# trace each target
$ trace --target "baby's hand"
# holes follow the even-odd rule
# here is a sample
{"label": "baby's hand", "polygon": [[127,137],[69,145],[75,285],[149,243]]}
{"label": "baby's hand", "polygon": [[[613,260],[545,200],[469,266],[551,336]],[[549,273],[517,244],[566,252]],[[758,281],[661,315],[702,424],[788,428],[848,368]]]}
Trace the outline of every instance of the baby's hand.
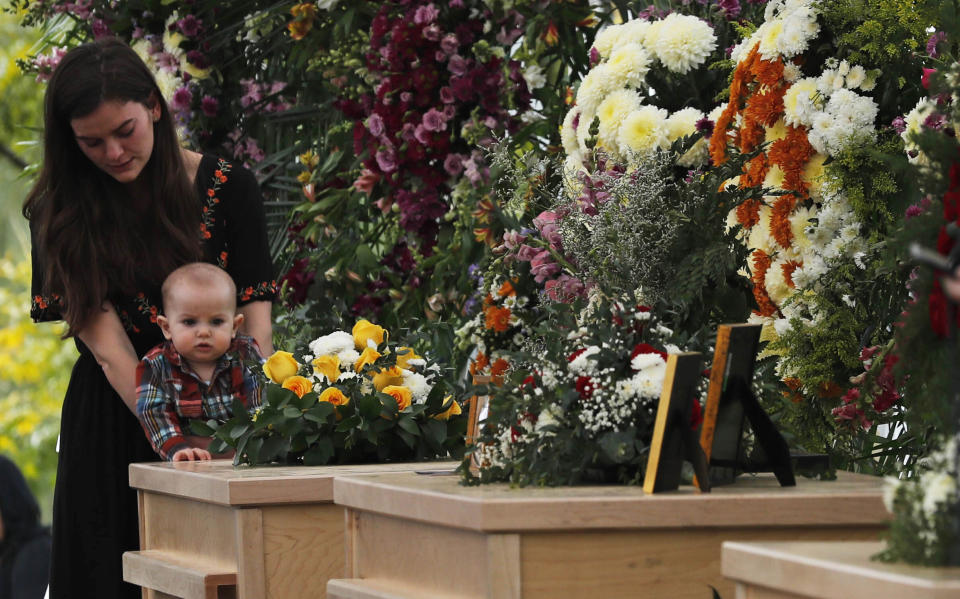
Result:
{"label": "baby's hand", "polygon": [[176,462],[181,461],[192,461],[211,460],[212,458],[210,452],[204,449],[189,447],[190,448],[179,449],[173,456],[172,461]]}

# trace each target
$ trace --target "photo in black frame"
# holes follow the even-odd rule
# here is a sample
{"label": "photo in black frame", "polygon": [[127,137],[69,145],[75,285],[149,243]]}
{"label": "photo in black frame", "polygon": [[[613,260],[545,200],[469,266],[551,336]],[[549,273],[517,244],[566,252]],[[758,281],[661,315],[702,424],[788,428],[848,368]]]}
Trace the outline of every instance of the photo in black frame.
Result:
{"label": "photo in black frame", "polygon": [[706,457],[701,448],[695,430],[690,426],[692,402],[696,396],[696,391],[701,375],[703,356],[697,352],[668,355],[664,384],[659,401],[643,487],[645,493],[655,493],[679,489],[683,462],[690,461],[697,475],[698,488],[705,493],[710,491]]}
{"label": "photo in black frame", "polygon": [[[700,442],[709,464],[711,486],[730,484],[739,472],[773,472],[781,486],[795,486],[795,479],[788,445],[762,408],[752,390],[752,380],[762,324],[727,324],[718,326],[717,337]],[[756,446],[749,462],[742,454],[743,432],[745,421],[749,421],[754,434]]]}

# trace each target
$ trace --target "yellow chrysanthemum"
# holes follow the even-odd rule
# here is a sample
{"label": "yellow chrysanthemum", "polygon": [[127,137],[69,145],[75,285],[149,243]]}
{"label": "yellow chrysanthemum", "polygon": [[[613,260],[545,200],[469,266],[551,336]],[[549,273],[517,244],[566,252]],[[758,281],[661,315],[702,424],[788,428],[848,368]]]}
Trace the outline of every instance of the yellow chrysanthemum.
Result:
{"label": "yellow chrysanthemum", "polygon": [[668,115],[667,111],[653,106],[640,106],[625,118],[619,130],[619,144],[621,149],[636,154],[647,153],[664,146],[667,140],[666,121]]}
{"label": "yellow chrysanthemum", "polygon": [[639,43],[629,43],[621,45],[613,51],[607,64],[612,74],[625,85],[632,87],[638,87],[644,80],[649,68],[651,60],[648,52]]}
{"label": "yellow chrysanthemum", "polygon": [[809,194],[814,199],[820,199],[825,171],[824,163],[828,157],[823,154],[817,153],[812,156],[805,166],[802,175],[804,181],[810,183]]}
{"label": "yellow chrysanthemum", "polygon": [[640,99],[638,94],[634,91],[626,89],[622,89],[611,92],[599,105],[597,114],[599,125],[598,142],[613,155],[619,154],[618,143],[618,136],[620,128],[626,117],[640,106]]}

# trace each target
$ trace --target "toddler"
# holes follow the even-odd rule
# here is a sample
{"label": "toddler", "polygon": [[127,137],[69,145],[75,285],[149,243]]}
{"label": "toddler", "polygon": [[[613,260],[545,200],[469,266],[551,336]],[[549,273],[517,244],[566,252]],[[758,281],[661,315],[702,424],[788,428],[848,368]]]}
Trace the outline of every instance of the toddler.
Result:
{"label": "toddler", "polygon": [[245,362],[264,362],[254,338],[237,333],[244,316],[236,312],[236,287],[230,276],[215,265],[204,263],[191,263],[177,269],[168,276],[162,286],[163,312],[158,321],[166,341],[151,350],[144,356],[137,369],[137,413],[146,434],[156,452],[166,460],[178,461],[209,460],[212,456],[205,448],[189,441],[183,428],[191,418],[226,420],[233,415],[233,402],[239,398],[249,411],[260,405],[260,386]]}

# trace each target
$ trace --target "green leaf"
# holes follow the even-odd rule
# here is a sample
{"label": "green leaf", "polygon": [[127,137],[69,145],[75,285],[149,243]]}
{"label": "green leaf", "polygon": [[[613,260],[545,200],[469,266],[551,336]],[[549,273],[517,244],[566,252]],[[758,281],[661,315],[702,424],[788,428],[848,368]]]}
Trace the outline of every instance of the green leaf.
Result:
{"label": "green leaf", "polygon": [[289,405],[284,408],[282,413],[284,418],[290,419],[294,419],[299,418],[302,414],[301,409],[295,406]]}
{"label": "green leaf", "polygon": [[419,436],[420,432],[419,428],[412,418],[407,416],[401,415],[398,421],[398,425],[400,428],[414,436]]}
{"label": "green leaf", "polygon": [[201,436],[213,436],[219,427],[215,420],[211,420],[207,423],[200,420],[190,420],[190,430],[195,434]]}
{"label": "green leaf", "polygon": [[261,463],[263,463],[277,460],[286,456],[289,448],[289,440],[283,437],[277,436],[273,436],[265,439],[259,453]]}
{"label": "green leaf", "polygon": [[424,436],[436,447],[441,447],[446,439],[447,435],[447,428],[446,423],[435,419],[429,419],[423,426]]}
{"label": "green leaf", "polygon": [[329,463],[335,454],[335,450],[332,438],[326,437],[321,439],[303,454],[303,459],[304,465],[323,465]]}
{"label": "green leaf", "polygon": [[[357,399],[358,413],[365,419],[372,420],[378,418],[380,415],[383,407],[381,402],[377,396],[364,395]],[[393,405],[396,405],[395,400]]]}
{"label": "green leaf", "polygon": [[239,439],[243,435],[249,431],[251,427],[249,422],[242,422],[233,426],[230,430],[229,436],[233,439]]}
{"label": "green leaf", "polygon": [[357,427],[361,424],[362,420],[359,415],[355,415],[350,417],[343,419],[337,426],[335,430],[338,432],[346,432],[351,430]]}
{"label": "green leaf", "polygon": [[398,435],[404,442],[409,448],[415,448],[416,438],[412,435],[403,430],[398,429],[397,432]]}

